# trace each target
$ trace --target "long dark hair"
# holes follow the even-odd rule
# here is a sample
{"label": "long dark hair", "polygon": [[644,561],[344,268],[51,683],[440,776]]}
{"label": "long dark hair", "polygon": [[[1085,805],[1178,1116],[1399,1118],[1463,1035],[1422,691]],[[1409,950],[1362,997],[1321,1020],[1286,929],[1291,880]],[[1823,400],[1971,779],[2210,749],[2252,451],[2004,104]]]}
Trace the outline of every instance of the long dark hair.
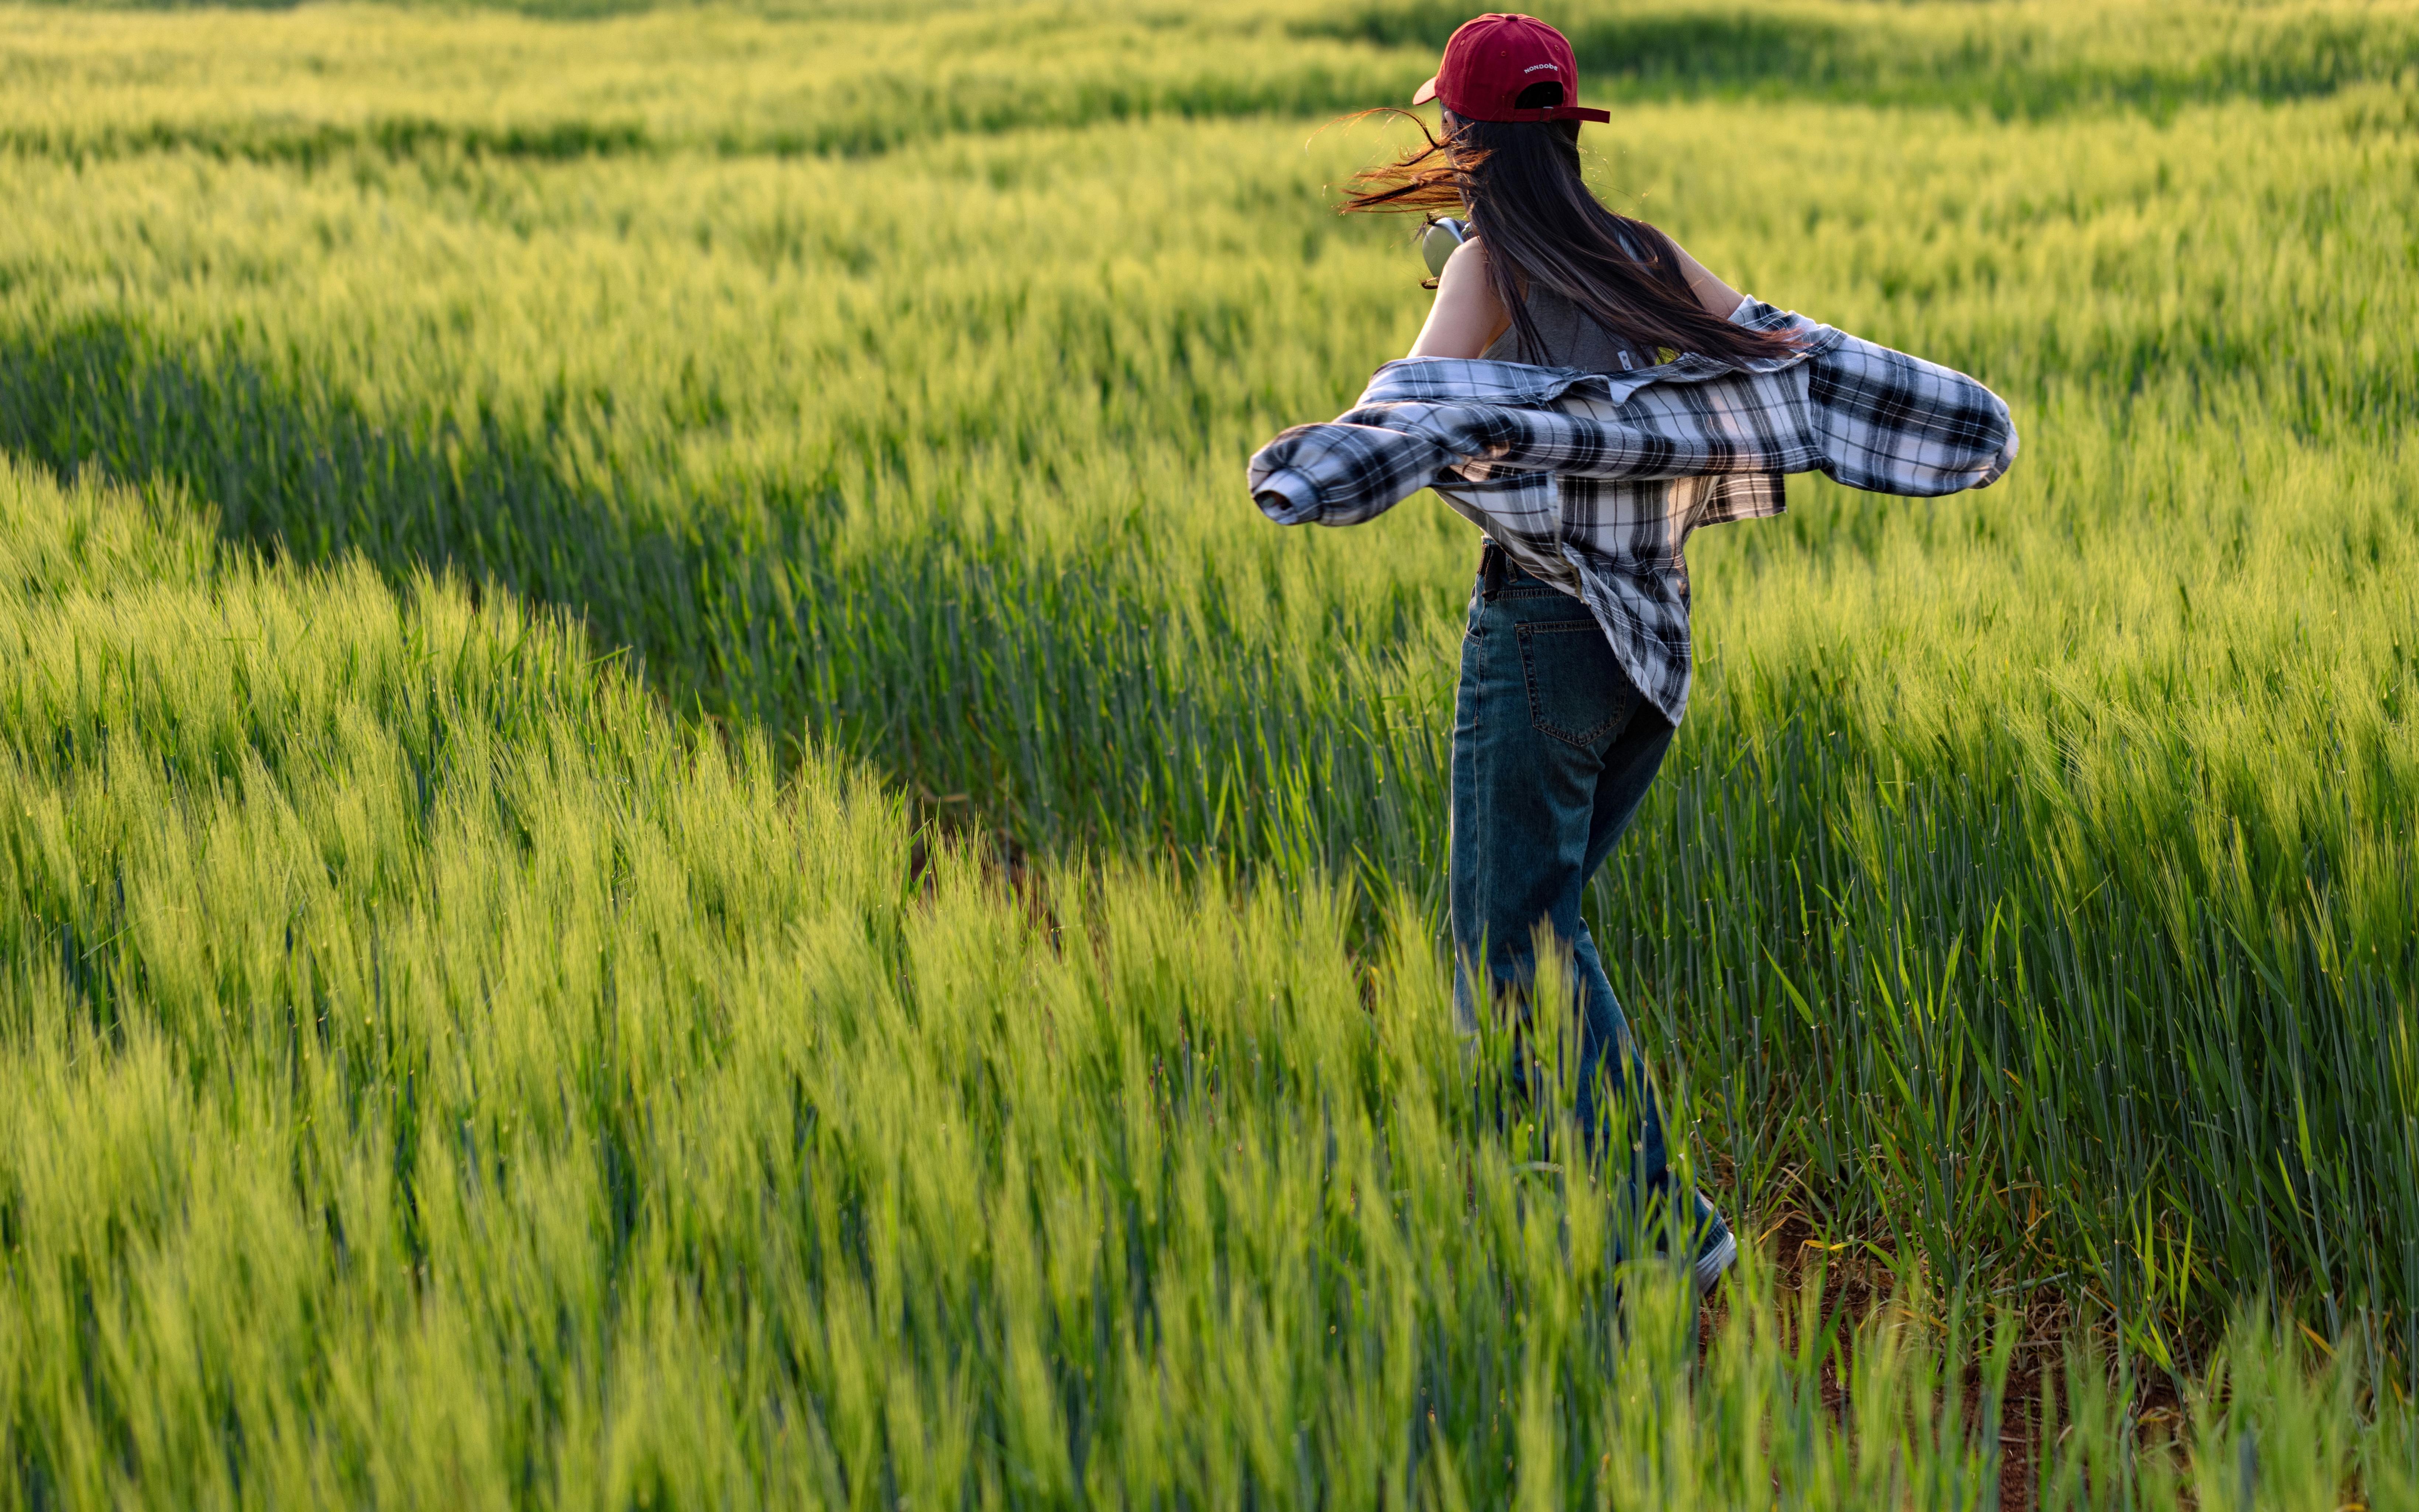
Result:
{"label": "long dark hair", "polygon": [[1578,121],[1489,122],[1447,117],[1448,131],[1440,138],[1414,115],[1426,145],[1356,176],[1348,187],[1344,211],[1464,212],[1486,246],[1493,289],[1511,316],[1521,356],[1541,362],[1548,354],[1527,307],[1526,294],[1540,286],[1562,296],[1626,344],[1736,361],[1782,357],[1795,349],[1789,336],[1742,327],[1706,311],[1682,274],[1676,245],[1655,226],[1610,210],[1588,189],[1582,177]]}

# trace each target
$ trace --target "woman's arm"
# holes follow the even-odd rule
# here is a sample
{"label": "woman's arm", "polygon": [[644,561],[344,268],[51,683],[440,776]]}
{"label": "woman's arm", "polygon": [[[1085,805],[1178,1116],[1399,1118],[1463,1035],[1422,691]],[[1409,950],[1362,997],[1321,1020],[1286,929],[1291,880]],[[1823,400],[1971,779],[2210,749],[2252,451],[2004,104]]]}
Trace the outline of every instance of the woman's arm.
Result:
{"label": "woman's arm", "polygon": [[1745,297],[1740,292],[1708,270],[1676,242],[1672,241],[1683,276],[1702,305],[1712,315],[1727,320],[1736,310]]}
{"label": "woman's arm", "polygon": [[1479,239],[1473,237],[1463,242],[1447,260],[1429,316],[1408,356],[1414,358],[1476,358],[1509,327],[1512,319],[1492,289],[1486,252]]}

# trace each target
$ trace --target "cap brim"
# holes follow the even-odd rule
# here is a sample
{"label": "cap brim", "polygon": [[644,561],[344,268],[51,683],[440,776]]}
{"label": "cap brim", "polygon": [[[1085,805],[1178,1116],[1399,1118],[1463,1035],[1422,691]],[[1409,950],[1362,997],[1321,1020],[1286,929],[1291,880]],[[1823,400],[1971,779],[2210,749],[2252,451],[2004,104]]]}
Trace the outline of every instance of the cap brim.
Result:
{"label": "cap brim", "polygon": [[1411,104],[1416,105],[1426,103],[1437,97],[1437,79],[1432,75],[1428,80],[1419,86],[1411,98]]}

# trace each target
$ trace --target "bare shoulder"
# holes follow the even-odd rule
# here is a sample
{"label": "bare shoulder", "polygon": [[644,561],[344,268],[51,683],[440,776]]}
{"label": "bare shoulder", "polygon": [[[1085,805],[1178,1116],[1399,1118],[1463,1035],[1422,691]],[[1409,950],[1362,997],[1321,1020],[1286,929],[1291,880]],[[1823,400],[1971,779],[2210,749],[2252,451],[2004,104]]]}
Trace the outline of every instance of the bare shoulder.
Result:
{"label": "bare shoulder", "polygon": [[1447,259],[1439,281],[1440,293],[1450,285],[1474,284],[1483,287],[1488,285],[1489,270],[1488,256],[1482,239],[1473,233],[1466,238]]}
{"label": "bare shoulder", "polygon": [[1496,293],[1483,241],[1474,236],[1464,242],[1446,262],[1429,316],[1409,356],[1419,357],[1475,358],[1481,354],[1511,322]]}
{"label": "bare shoulder", "polygon": [[1712,314],[1728,319],[1736,310],[1744,299],[1740,292],[1706,268],[1674,239],[1663,232],[1665,240],[1671,245],[1676,256],[1680,272],[1702,305]]}

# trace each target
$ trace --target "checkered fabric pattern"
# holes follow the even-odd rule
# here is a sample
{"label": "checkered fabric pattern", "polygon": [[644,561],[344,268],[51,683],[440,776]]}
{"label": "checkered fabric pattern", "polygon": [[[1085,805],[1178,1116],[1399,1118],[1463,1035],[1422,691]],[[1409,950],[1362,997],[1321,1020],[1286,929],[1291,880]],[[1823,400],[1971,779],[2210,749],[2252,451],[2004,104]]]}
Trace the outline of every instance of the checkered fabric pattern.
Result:
{"label": "checkered fabric pattern", "polygon": [[1249,483],[1261,511],[1280,524],[1349,525],[1372,518],[1422,488],[1432,487],[1531,573],[1585,601],[1641,691],[1676,724],[1685,715],[1691,662],[1685,540],[1697,527],[1780,514],[1784,473],[1818,471],[1858,489],[1929,498],[1989,485],[2011,466],[2019,444],[2007,405],[1981,384],[1963,375],[1748,299],[1732,320],[1800,337],[1794,355],[1733,365],[1693,355],[1631,373],[1599,374],[1482,360],[1405,359],[1381,366],[1356,406],[1333,422],[1288,428],[1251,458]]}

